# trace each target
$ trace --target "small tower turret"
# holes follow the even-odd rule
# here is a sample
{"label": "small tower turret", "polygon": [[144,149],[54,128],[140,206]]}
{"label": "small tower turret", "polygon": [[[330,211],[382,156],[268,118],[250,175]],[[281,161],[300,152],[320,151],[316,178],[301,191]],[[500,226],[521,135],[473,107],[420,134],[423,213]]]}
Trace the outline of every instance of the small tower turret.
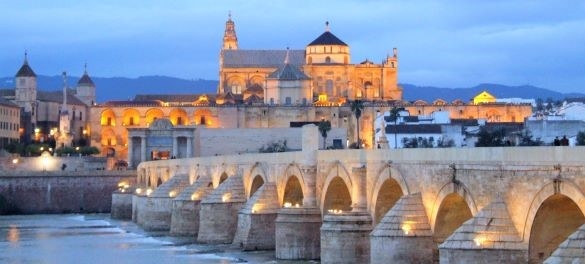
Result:
{"label": "small tower turret", "polygon": [[34,113],[34,107],[37,97],[37,76],[29,65],[28,63],[27,52],[25,52],[23,64],[17,73],[15,77],[16,81],[15,92],[15,100],[17,104],[23,108],[25,112]]}
{"label": "small tower turret", "polygon": [[89,106],[93,105],[96,101],[96,92],[95,90],[96,88],[94,83],[88,74],[87,69],[87,62],[84,66],[84,73],[82,77],[80,79],[77,84],[76,91],[76,96],[88,106]]}

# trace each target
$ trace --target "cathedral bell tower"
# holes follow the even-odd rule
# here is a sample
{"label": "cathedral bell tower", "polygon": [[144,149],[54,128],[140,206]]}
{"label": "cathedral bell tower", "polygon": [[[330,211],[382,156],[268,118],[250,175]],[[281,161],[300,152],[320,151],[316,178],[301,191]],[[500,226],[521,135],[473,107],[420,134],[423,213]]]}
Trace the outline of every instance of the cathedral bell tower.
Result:
{"label": "cathedral bell tower", "polygon": [[24,112],[33,113],[34,116],[34,108],[37,97],[37,76],[29,65],[28,62],[27,54],[25,51],[25,55],[23,64],[17,73],[15,77],[16,81],[15,92],[15,101],[20,107],[24,108]]}
{"label": "cathedral bell tower", "polygon": [[223,45],[222,49],[224,50],[228,50],[232,49],[234,50],[238,49],[238,45],[236,33],[235,28],[235,23],[232,21],[231,16],[231,11],[228,15],[228,21],[226,21],[226,23],[223,40]]}

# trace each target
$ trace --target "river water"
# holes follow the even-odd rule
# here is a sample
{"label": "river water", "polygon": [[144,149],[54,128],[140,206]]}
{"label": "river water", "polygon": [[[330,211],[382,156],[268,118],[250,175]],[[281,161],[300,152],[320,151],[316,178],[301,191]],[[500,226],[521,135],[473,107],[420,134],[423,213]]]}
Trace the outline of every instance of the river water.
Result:
{"label": "river water", "polygon": [[319,263],[317,262],[304,262],[278,261],[274,259],[274,251],[265,251],[243,252],[229,245],[208,245],[196,244],[193,238],[185,237],[170,237],[167,233],[145,232],[133,223],[128,221],[119,221],[110,219],[108,215],[32,215],[0,216],[0,263],[7,264],[12,264],[95,263],[135,263],[146,264],[153,263],[162,264],[199,263],[204,264],[219,263],[223,264],[232,263]]}

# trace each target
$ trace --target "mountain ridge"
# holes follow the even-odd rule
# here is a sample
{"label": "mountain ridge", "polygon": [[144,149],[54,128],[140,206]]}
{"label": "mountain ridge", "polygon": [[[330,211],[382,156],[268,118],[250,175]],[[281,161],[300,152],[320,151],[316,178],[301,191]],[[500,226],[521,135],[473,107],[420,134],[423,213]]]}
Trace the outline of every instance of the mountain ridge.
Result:
{"label": "mountain ridge", "polygon": [[[167,76],[153,75],[133,78],[123,77],[91,77],[96,86],[97,102],[120,100],[132,100],[136,94],[211,94],[217,92],[218,80],[194,79],[190,80]],[[498,98],[537,98],[559,100],[575,97],[585,97],[584,93],[563,93],[530,85],[512,86],[489,83],[483,83],[472,87],[462,88],[450,88],[430,86],[420,86],[405,83],[400,85],[403,89],[403,98],[408,101],[423,100],[429,102],[440,99],[450,102],[459,99],[465,102],[470,100],[476,95],[485,90]],[[58,75],[52,76],[38,75],[37,80],[39,90],[50,91],[63,89],[63,77]],[[14,77],[0,77],[0,88],[8,89],[14,88]],[[80,77],[68,76],[67,83],[69,88],[75,87]]]}

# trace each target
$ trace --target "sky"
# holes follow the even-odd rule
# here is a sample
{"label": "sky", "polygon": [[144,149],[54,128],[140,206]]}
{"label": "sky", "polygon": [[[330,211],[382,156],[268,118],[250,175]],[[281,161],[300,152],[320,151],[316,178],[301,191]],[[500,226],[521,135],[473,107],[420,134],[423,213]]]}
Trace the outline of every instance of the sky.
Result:
{"label": "sky", "polygon": [[74,76],[81,76],[86,62],[90,76],[109,77],[135,77],[151,75],[162,75],[191,79],[218,79],[218,57],[226,21],[230,11],[235,24],[240,49],[303,49],[325,30],[325,22],[329,20],[331,32],[350,46],[352,64],[367,59],[379,64],[396,46],[399,59],[399,82],[425,86],[461,88],[474,86],[481,83],[495,83],[507,85],[532,85],[562,92],[585,92],[585,0],[497,0],[483,1],[467,0],[433,1],[418,0],[390,1],[381,0],[267,1],[182,0],[166,1],[134,0],[112,0],[90,1],[81,0],[23,1],[0,0],[0,76],[13,76],[22,64],[24,52],[28,51],[29,64],[38,75],[58,75],[64,70]]}

